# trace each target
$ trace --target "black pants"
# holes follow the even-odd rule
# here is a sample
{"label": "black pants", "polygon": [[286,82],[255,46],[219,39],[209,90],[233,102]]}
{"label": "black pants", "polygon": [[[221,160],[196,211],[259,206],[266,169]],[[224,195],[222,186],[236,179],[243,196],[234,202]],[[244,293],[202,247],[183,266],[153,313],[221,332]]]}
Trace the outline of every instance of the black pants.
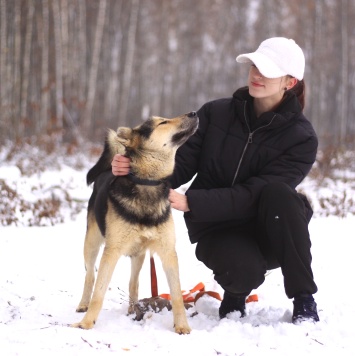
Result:
{"label": "black pants", "polygon": [[307,199],[285,184],[281,183],[273,183],[266,186],[262,191],[259,202],[258,217],[254,221],[236,228],[227,228],[216,231],[200,239],[196,248],[196,257],[213,271],[216,280],[224,290],[233,294],[246,295],[258,287],[264,282],[266,270],[274,269],[281,266],[286,294],[290,299],[299,293],[308,293],[313,294],[318,290],[314,281],[311,266],[311,244],[308,229],[308,224],[312,215],[312,211]]}

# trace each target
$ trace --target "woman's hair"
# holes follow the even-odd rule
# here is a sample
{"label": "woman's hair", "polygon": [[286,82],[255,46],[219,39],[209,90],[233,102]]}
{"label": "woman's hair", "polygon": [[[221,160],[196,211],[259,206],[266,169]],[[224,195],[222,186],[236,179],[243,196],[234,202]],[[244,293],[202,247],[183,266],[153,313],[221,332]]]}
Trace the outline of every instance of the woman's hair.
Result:
{"label": "woman's hair", "polygon": [[302,109],[302,112],[305,106],[305,83],[303,79],[302,80],[298,80],[297,84],[292,88],[288,91],[292,91],[295,94],[298,99]]}

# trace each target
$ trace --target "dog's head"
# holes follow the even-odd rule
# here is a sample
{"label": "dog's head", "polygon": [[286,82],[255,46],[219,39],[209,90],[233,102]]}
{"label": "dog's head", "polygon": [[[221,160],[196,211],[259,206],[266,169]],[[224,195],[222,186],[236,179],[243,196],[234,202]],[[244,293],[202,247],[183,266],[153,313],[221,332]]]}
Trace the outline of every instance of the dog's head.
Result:
{"label": "dog's head", "polygon": [[[112,150],[130,157],[132,161],[131,167],[133,171],[137,171],[138,167],[148,165],[164,171],[168,170],[172,172],[176,150],[197,130],[198,124],[198,117],[195,111],[190,113],[177,117],[171,119],[154,116],[135,128],[119,127],[116,134],[112,129],[107,137]],[[167,167],[156,166],[162,163]],[[124,152],[121,151],[124,147]]]}
{"label": "dog's head", "polygon": [[190,112],[190,113],[171,119],[154,116],[146,121],[142,124],[132,129],[127,127],[119,127],[116,134],[111,138],[118,143],[124,146],[127,152],[144,150],[145,151],[156,151],[160,152],[166,150],[170,152],[172,149],[175,150],[185,142],[196,130],[198,126],[198,118],[196,112]]}

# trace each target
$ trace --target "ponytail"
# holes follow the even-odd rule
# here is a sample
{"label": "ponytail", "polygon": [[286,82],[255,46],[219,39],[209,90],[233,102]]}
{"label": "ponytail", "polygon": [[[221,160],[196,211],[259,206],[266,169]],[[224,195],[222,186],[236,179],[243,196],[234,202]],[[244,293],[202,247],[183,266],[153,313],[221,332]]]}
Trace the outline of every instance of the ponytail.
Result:
{"label": "ponytail", "polygon": [[303,112],[305,105],[305,83],[303,79],[302,80],[298,80],[297,84],[292,88],[289,90],[291,91],[295,94],[298,99],[301,106]]}

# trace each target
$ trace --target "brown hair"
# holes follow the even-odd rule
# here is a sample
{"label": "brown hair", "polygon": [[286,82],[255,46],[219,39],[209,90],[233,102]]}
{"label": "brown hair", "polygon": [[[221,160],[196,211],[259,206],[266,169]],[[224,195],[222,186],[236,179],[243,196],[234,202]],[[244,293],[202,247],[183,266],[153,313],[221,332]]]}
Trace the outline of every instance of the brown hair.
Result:
{"label": "brown hair", "polygon": [[292,91],[295,94],[298,99],[301,106],[303,112],[305,105],[305,84],[304,80],[298,80],[297,84],[292,88],[288,91]]}

